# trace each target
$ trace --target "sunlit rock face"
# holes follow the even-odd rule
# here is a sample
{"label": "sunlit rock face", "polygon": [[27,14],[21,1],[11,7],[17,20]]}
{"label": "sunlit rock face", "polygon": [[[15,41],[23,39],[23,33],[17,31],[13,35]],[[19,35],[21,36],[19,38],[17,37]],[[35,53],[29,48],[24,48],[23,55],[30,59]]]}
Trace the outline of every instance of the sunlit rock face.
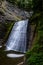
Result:
{"label": "sunlit rock face", "polygon": [[21,52],[25,53],[26,51],[27,38],[26,32],[27,34],[27,28],[28,20],[21,20],[23,21],[19,21],[15,23],[10,34],[7,42],[6,43],[6,50],[11,50]]}

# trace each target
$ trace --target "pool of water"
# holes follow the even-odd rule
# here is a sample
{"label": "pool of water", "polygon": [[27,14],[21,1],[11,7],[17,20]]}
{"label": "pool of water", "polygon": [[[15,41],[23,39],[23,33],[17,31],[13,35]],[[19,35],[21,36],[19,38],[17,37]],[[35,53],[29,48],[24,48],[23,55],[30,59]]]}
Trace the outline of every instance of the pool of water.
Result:
{"label": "pool of water", "polygon": [[12,58],[19,58],[24,56],[24,54],[18,54],[11,53],[7,54],[7,57]]}
{"label": "pool of water", "polygon": [[2,48],[1,44],[0,47],[1,48]]}
{"label": "pool of water", "polygon": [[4,46],[0,46],[0,65],[17,65],[19,63],[24,61],[24,54],[19,52],[11,51],[5,51],[5,47]]}

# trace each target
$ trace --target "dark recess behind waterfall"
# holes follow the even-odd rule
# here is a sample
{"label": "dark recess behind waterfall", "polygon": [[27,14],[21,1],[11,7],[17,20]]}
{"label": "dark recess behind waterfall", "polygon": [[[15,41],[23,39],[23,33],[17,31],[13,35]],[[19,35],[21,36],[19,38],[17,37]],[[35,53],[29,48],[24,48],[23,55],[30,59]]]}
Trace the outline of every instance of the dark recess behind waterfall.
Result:
{"label": "dark recess behind waterfall", "polygon": [[30,31],[30,22],[28,20],[27,31],[27,42],[26,46],[26,50],[27,52],[29,48],[27,47],[29,47],[29,43]]}

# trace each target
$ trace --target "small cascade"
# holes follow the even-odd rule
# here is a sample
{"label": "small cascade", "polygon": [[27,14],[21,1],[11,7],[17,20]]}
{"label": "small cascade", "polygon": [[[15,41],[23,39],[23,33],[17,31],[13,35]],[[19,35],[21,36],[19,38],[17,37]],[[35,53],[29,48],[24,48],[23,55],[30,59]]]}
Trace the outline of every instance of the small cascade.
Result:
{"label": "small cascade", "polygon": [[11,50],[19,52],[21,52],[25,53],[26,51],[27,38],[27,34],[26,36],[27,30],[28,20],[21,20],[23,21],[19,21],[15,23],[10,34],[7,42],[6,43],[6,50],[9,50],[7,51]]}

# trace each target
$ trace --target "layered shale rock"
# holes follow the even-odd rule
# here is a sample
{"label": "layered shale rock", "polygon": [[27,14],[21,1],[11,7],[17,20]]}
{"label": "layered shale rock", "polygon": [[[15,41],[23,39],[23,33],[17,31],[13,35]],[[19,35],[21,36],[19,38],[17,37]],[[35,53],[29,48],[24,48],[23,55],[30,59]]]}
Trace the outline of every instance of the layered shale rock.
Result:
{"label": "layered shale rock", "polygon": [[5,0],[6,1],[2,1],[0,4],[0,13],[1,11],[4,15],[4,18],[8,20],[15,20],[16,21],[29,18],[31,15],[30,16],[31,12],[30,13],[30,14],[27,12],[18,8],[16,7],[18,6],[14,6],[10,3]]}

